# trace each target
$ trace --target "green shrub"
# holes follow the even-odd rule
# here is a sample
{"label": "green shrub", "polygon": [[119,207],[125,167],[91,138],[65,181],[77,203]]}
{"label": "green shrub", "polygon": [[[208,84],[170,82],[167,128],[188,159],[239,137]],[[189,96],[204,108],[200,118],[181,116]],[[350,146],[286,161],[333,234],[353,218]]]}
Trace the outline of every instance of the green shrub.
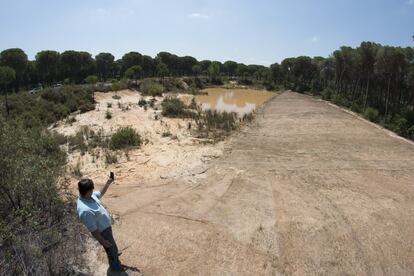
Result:
{"label": "green shrub", "polygon": [[407,137],[411,139],[412,140],[414,140],[414,125],[412,125],[409,129],[408,127],[407,133]]}
{"label": "green shrub", "polygon": [[163,132],[161,136],[164,137],[171,137],[172,135],[173,134],[169,131],[165,131],[167,132]]}
{"label": "green shrub", "polygon": [[237,125],[238,117],[236,113],[219,112],[215,111],[207,110],[200,115],[197,121],[197,124],[200,131],[204,129],[208,131],[213,130],[222,130],[228,132],[237,129]]}
{"label": "green shrub", "polygon": [[108,110],[107,109],[105,116],[105,118],[109,120],[110,119],[112,118],[112,113]]}
{"label": "green shrub", "polygon": [[348,107],[350,106],[350,103],[346,97],[342,95],[336,95],[336,96],[333,100],[334,103],[339,106]]}
{"label": "green shrub", "polygon": [[156,101],[157,101],[156,98],[155,99],[154,97],[150,99],[149,102],[149,106],[152,108],[154,108]]}
{"label": "green shrub", "polygon": [[147,101],[144,99],[140,99],[138,103],[138,106],[143,107],[147,105]]}
{"label": "green shrub", "polygon": [[112,103],[107,102],[109,103],[107,103],[107,108],[111,108],[112,107]]}
{"label": "green shrub", "polygon": [[86,79],[85,77],[85,82],[89,84],[96,84],[98,81],[98,77],[95,75],[89,75]]}
{"label": "green shrub", "polygon": [[363,109],[363,107],[361,105],[357,103],[353,103],[351,106],[351,110],[358,113],[362,113]]}
{"label": "green shrub", "polygon": [[364,117],[369,120],[373,122],[378,122],[379,120],[379,113],[377,109],[370,107],[369,107],[365,110],[364,114]]}
{"label": "green shrub", "polygon": [[165,90],[163,85],[153,80],[149,79],[144,79],[140,84],[140,91],[145,95],[149,95],[154,97],[157,96],[162,96],[162,95],[164,91]]}
{"label": "green shrub", "polygon": [[1,173],[0,182],[1,191],[0,196],[0,275],[74,275],[74,266],[84,267],[85,263],[81,260],[83,245],[79,241],[85,232],[80,226],[77,220],[73,203],[75,199],[61,181],[63,172],[62,167],[66,161],[65,154],[61,151],[57,142],[47,131],[33,128],[25,129],[19,124],[4,120],[0,113],[0,168]]}
{"label": "green shrub", "polygon": [[164,78],[163,83],[162,81],[163,88],[164,86],[165,91],[180,91],[184,90],[183,82],[179,79],[175,78]]}
{"label": "green shrub", "polygon": [[68,142],[68,138],[64,135],[57,132],[58,131],[53,131],[55,132],[52,132],[52,135],[55,140],[58,144],[58,145],[62,145],[67,143]]}
{"label": "green shrub", "polygon": [[122,149],[127,148],[134,147],[138,147],[140,146],[142,141],[140,136],[133,128],[129,127],[124,127],[119,129],[111,136],[110,143],[110,148],[114,150]]}
{"label": "green shrub", "polygon": [[166,117],[179,118],[190,118],[194,116],[193,112],[191,112],[181,100],[175,97],[168,97],[163,100],[161,104],[162,108],[162,115]]}
{"label": "green shrub", "polygon": [[87,112],[95,109],[95,105],[91,103],[86,103],[82,105],[79,108],[79,109],[81,113],[85,113]]}
{"label": "green shrub", "polygon": [[[95,107],[92,87],[86,86],[65,86],[59,89],[44,89],[35,97],[26,93],[13,94],[9,95],[10,114],[9,119],[20,121],[24,125],[28,127],[47,126],[59,120],[66,118],[69,114],[78,110],[82,112],[93,110]],[[0,104],[3,104],[2,99],[0,99]]]}
{"label": "green shrub", "polygon": [[121,84],[119,82],[115,82],[111,84],[111,90],[113,91],[117,91],[121,90]]}
{"label": "green shrub", "polygon": [[322,93],[322,99],[329,101],[334,93],[332,89],[331,88],[327,88],[323,90]]}

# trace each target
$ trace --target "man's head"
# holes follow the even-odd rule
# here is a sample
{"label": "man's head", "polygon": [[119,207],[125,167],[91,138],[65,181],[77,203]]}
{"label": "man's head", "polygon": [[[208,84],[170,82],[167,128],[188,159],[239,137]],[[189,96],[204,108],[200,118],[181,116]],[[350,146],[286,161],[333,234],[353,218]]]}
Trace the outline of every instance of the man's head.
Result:
{"label": "man's head", "polygon": [[94,184],[92,180],[90,179],[82,179],[82,180],[78,182],[78,186],[79,192],[82,197],[86,197],[87,198],[91,196],[94,188]]}

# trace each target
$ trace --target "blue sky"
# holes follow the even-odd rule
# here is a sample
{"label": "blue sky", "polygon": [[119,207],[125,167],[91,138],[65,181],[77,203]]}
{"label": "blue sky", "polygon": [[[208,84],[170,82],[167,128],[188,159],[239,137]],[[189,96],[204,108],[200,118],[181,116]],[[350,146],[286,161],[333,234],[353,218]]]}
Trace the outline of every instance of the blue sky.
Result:
{"label": "blue sky", "polygon": [[357,46],[363,41],[373,41],[383,44],[398,46],[414,46],[414,0],[276,0],[272,1],[268,0],[156,0],[150,1],[130,0],[0,0],[0,50],[15,47],[22,48],[32,60],[38,51],[48,49],[61,51],[68,50],[85,50],[95,55],[100,52],[111,52],[119,59],[125,52],[134,51],[153,56],[163,50],[179,55],[191,55],[200,60],[207,59],[224,61],[229,59],[248,64],[269,64],[280,61],[287,57],[303,55],[316,56],[327,56],[342,45]]}

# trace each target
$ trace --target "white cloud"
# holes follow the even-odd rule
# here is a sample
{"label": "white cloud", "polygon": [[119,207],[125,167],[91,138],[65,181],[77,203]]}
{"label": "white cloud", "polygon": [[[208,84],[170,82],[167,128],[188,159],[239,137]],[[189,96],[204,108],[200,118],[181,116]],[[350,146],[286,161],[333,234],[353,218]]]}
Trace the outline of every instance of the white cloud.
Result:
{"label": "white cloud", "polygon": [[211,17],[205,14],[197,13],[193,13],[188,16],[191,18],[205,19],[209,19]]}
{"label": "white cloud", "polygon": [[318,42],[320,40],[319,36],[315,35],[314,35],[311,40],[313,40],[311,41],[315,43]]}

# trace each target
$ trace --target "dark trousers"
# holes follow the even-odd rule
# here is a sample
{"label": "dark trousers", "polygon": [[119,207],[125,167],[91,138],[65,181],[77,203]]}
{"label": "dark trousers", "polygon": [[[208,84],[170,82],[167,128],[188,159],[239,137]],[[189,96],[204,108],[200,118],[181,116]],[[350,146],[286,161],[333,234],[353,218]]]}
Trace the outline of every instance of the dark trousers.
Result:
{"label": "dark trousers", "polygon": [[113,245],[109,248],[105,248],[105,249],[110,267],[113,270],[119,270],[121,269],[121,265],[118,256],[118,249],[112,233],[112,228],[110,227],[101,232],[101,234],[105,240],[106,239],[107,240]]}

